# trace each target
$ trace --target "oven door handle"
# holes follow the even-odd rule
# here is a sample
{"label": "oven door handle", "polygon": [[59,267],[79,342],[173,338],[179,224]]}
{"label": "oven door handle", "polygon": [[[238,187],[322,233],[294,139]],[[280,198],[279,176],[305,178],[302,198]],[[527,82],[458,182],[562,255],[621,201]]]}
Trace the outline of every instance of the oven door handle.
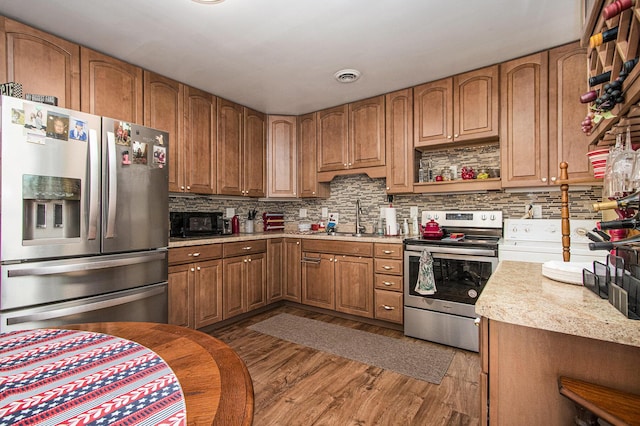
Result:
{"label": "oven door handle", "polygon": [[441,254],[439,253],[455,254],[476,256],[480,256],[497,257],[496,250],[491,249],[473,248],[453,247],[433,246],[425,245],[420,247],[412,246],[406,248],[406,251],[416,252],[419,257],[424,249],[428,250],[432,255]]}
{"label": "oven door handle", "polygon": [[[431,254],[433,258],[444,259],[460,260],[467,261],[473,261],[486,262],[491,263],[495,267],[498,262],[498,258],[495,256],[471,256],[467,255],[455,254],[436,252],[432,252]],[[407,254],[412,257],[419,257],[421,253],[414,253],[416,252]]]}

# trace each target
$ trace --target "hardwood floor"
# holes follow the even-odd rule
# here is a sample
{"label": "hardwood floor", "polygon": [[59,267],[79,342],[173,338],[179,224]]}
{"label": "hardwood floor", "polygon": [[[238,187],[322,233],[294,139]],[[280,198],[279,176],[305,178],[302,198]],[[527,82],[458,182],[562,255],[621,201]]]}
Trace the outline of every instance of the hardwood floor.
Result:
{"label": "hardwood floor", "polygon": [[255,397],[254,426],[271,425],[355,425],[359,426],[378,425],[480,425],[480,392],[479,387],[480,359],[477,353],[457,350],[447,373],[440,385],[436,385],[282,340],[247,329],[250,325],[283,312],[401,339],[409,339],[402,332],[287,306],[283,306],[208,333],[230,345],[246,363],[253,381]]}

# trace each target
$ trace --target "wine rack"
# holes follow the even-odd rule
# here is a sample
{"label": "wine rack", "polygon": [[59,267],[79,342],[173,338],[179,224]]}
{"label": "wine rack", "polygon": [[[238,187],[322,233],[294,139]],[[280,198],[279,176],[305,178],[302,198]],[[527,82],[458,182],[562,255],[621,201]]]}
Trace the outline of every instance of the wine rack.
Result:
{"label": "wine rack", "polygon": [[[588,78],[610,71],[611,77],[609,81],[599,84],[590,89],[598,90],[601,95],[605,93],[604,86],[607,82],[614,81],[618,78],[624,63],[640,56],[640,0],[633,0],[633,6],[606,20],[601,12],[604,8],[612,4],[616,0],[600,0],[595,1],[586,25],[582,39],[582,45],[587,47],[588,67]],[[610,112],[616,117],[602,119],[599,123],[595,124],[589,137],[589,143],[603,146],[615,144],[615,134],[626,131],[627,126],[631,126],[632,132],[632,139],[640,140],[640,107],[637,103],[640,99],[640,63],[631,70],[622,83],[622,91],[625,101],[615,105]],[[618,31],[616,39],[593,47],[589,47],[589,40],[592,36],[617,27]]]}

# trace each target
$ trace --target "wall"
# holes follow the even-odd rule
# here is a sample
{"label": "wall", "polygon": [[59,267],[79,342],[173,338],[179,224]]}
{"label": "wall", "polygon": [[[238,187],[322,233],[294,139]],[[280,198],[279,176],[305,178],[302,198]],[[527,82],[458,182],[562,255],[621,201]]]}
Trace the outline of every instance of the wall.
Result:
{"label": "wall", "polygon": [[[354,230],[355,218],[355,201],[359,198],[364,214],[360,216],[367,228],[367,232],[372,232],[380,213],[380,207],[388,206],[385,191],[385,179],[372,179],[365,175],[336,177],[331,183],[331,195],[329,199],[316,200],[270,201],[238,198],[224,199],[217,197],[170,195],[170,211],[192,210],[197,211],[224,211],[225,207],[234,207],[241,218],[241,231],[248,212],[252,208],[257,208],[259,219],[256,224],[256,230],[262,230],[261,214],[266,211],[283,212],[289,229],[295,230],[299,220],[299,209],[304,208],[309,212],[307,220],[320,221],[321,208],[326,207],[332,212],[339,213],[339,230],[350,232]],[[536,204],[542,206],[543,218],[560,218],[560,188],[554,191],[534,192],[515,192],[491,191],[484,193],[460,194],[412,194],[395,196],[393,204],[398,210],[398,221],[409,217],[410,206],[417,206],[420,210],[502,210],[504,218],[520,218],[524,213],[525,204]],[[590,204],[601,201],[602,187],[590,187],[590,189],[570,192],[570,207],[571,219],[599,219],[599,214],[590,211]]]}

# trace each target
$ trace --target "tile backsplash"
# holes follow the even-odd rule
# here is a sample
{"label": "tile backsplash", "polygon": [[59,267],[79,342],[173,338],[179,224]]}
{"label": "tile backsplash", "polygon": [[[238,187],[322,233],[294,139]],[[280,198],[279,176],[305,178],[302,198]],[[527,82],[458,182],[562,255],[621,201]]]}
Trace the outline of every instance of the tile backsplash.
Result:
{"label": "tile backsplash", "polygon": [[[374,232],[380,213],[380,208],[388,206],[385,190],[385,179],[372,179],[365,175],[357,175],[336,177],[331,183],[331,196],[327,199],[296,199],[289,201],[272,201],[264,199],[224,198],[216,196],[198,196],[170,194],[170,211],[220,211],[224,213],[226,208],[234,207],[241,220],[241,229],[243,231],[248,212],[254,208],[258,210],[256,230],[262,230],[262,212],[283,212],[288,230],[295,230],[300,221],[318,222],[321,218],[321,211],[324,206],[331,212],[339,213],[339,230],[350,232],[355,229],[355,203],[358,198],[363,212],[361,219],[368,232]],[[420,212],[424,210],[502,210],[504,218],[518,218],[523,216],[525,205],[534,204],[542,207],[543,218],[561,218],[560,203],[561,194],[559,190],[540,192],[516,192],[492,191],[481,193],[421,194],[394,195],[393,206],[397,208],[398,223],[410,218],[410,207],[417,206]],[[585,190],[573,191],[569,193],[571,218],[599,220],[600,214],[590,211],[590,205],[602,199],[602,187],[589,187]],[[307,209],[307,218],[299,218],[300,209]]]}

